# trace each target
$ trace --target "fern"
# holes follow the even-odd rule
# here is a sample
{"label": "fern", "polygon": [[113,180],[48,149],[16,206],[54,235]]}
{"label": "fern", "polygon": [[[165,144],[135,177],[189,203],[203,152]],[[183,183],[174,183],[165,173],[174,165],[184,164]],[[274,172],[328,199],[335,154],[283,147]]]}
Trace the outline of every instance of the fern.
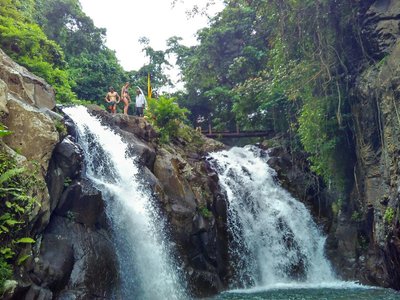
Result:
{"label": "fern", "polygon": [[0,184],[2,184],[7,181],[11,179],[11,178],[19,175],[25,172],[27,170],[24,168],[14,168],[9,170],[8,170],[3,174],[0,177]]}

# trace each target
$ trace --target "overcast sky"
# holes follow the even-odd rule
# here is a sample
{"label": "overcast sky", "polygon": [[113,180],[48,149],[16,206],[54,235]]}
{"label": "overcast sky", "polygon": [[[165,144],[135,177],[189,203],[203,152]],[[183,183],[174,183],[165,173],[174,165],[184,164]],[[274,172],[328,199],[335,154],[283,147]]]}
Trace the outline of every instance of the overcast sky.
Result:
{"label": "overcast sky", "polygon": [[[188,46],[196,43],[195,33],[199,29],[206,27],[208,21],[205,16],[198,16],[189,20],[184,12],[194,4],[205,3],[205,0],[185,0],[183,5],[182,0],[179,0],[173,9],[170,0],[80,0],[83,10],[88,16],[92,18],[97,27],[102,27],[107,29],[107,46],[115,51],[120,62],[126,71],[137,70],[148,62],[141,51],[142,47],[138,42],[139,38],[144,36],[150,39],[150,46],[157,50],[165,50],[166,46],[166,40],[170,37],[175,36],[179,36],[183,38],[183,44]],[[219,3],[213,7],[213,12],[223,9],[220,1]]]}

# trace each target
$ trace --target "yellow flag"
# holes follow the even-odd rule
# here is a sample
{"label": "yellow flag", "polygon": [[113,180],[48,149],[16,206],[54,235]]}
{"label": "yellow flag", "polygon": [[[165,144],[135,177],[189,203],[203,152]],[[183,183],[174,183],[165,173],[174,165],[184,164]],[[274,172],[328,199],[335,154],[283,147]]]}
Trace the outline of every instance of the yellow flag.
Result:
{"label": "yellow flag", "polygon": [[150,73],[148,73],[148,98],[150,99],[152,96],[152,90],[150,80]]}

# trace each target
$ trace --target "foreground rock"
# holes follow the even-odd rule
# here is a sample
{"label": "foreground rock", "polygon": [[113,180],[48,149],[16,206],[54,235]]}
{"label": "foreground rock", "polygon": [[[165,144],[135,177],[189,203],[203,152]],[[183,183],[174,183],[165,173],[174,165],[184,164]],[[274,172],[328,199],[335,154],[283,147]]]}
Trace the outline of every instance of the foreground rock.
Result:
{"label": "foreground rock", "polygon": [[28,257],[24,263],[15,267],[15,278],[17,282],[7,294],[3,295],[3,299],[105,299],[116,298],[115,287],[118,283],[117,262],[104,214],[104,204],[101,194],[92,188],[91,184],[81,179],[83,160],[82,151],[71,136],[62,138],[55,126],[61,126],[62,117],[48,110],[55,107],[54,91],[48,84],[15,63],[0,50],[0,120],[13,133],[0,141],[0,150],[14,157],[19,164],[36,174],[37,185],[32,190],[38,203],[30,213],[28,222],[24,229],[24,235],[35,239],[35,244],[23,247],[18,255]]}
{"label": "foreground rock", "polygon": [[6,85],[9,93],[16,96],[26,103],[35,107],[53,109],[55,106],[55,94],[54,89],[41,78],[31,73],[25,68],[17,64],[0,49],[0,78]]}

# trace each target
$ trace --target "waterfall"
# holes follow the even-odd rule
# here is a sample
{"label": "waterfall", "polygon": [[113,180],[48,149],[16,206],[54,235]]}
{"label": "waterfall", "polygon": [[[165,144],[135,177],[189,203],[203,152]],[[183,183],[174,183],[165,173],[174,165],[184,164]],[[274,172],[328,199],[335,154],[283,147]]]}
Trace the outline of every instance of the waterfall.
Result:
{"label": "waterfall", "polygon": [[228,201],[228,226],[231,238],[229,250],[235,274],[232,283],[232,288],[266,287],[270,286],[289,285],[293,283],[319,284],[323,282],[327,283],[336,281],[334,274],[328,261],[324,256],[324,248],[325,240],[305,206],[294,198],[278,184],[274,178],[275,171],[267,165],[268,156],[266,152],[254,146],[242,148],[235,147],[230,150],[210,154],[210,161],[212,166],[219,175],[220,185],[227,195]]}
{"label": "waterfall", "polygon": [[135,158],[128,155],[128,145],[122,141],[121,137],[108,128],[102,125],[98,119],[90,115],[85,107],[65,107],[64,112],[69,115],[76,125],[78,133],[78,142],[84,150],[85,160],[85,175],[101,191],[106,204],[106,214],[111,224],[120,268],[121,286],[118,298],[123,299],[183,299],[187,298],[178,267],[174,261],[171,244],[166,235],[164,222],[154,205],[151,193],[140,178],[140,172]]}

